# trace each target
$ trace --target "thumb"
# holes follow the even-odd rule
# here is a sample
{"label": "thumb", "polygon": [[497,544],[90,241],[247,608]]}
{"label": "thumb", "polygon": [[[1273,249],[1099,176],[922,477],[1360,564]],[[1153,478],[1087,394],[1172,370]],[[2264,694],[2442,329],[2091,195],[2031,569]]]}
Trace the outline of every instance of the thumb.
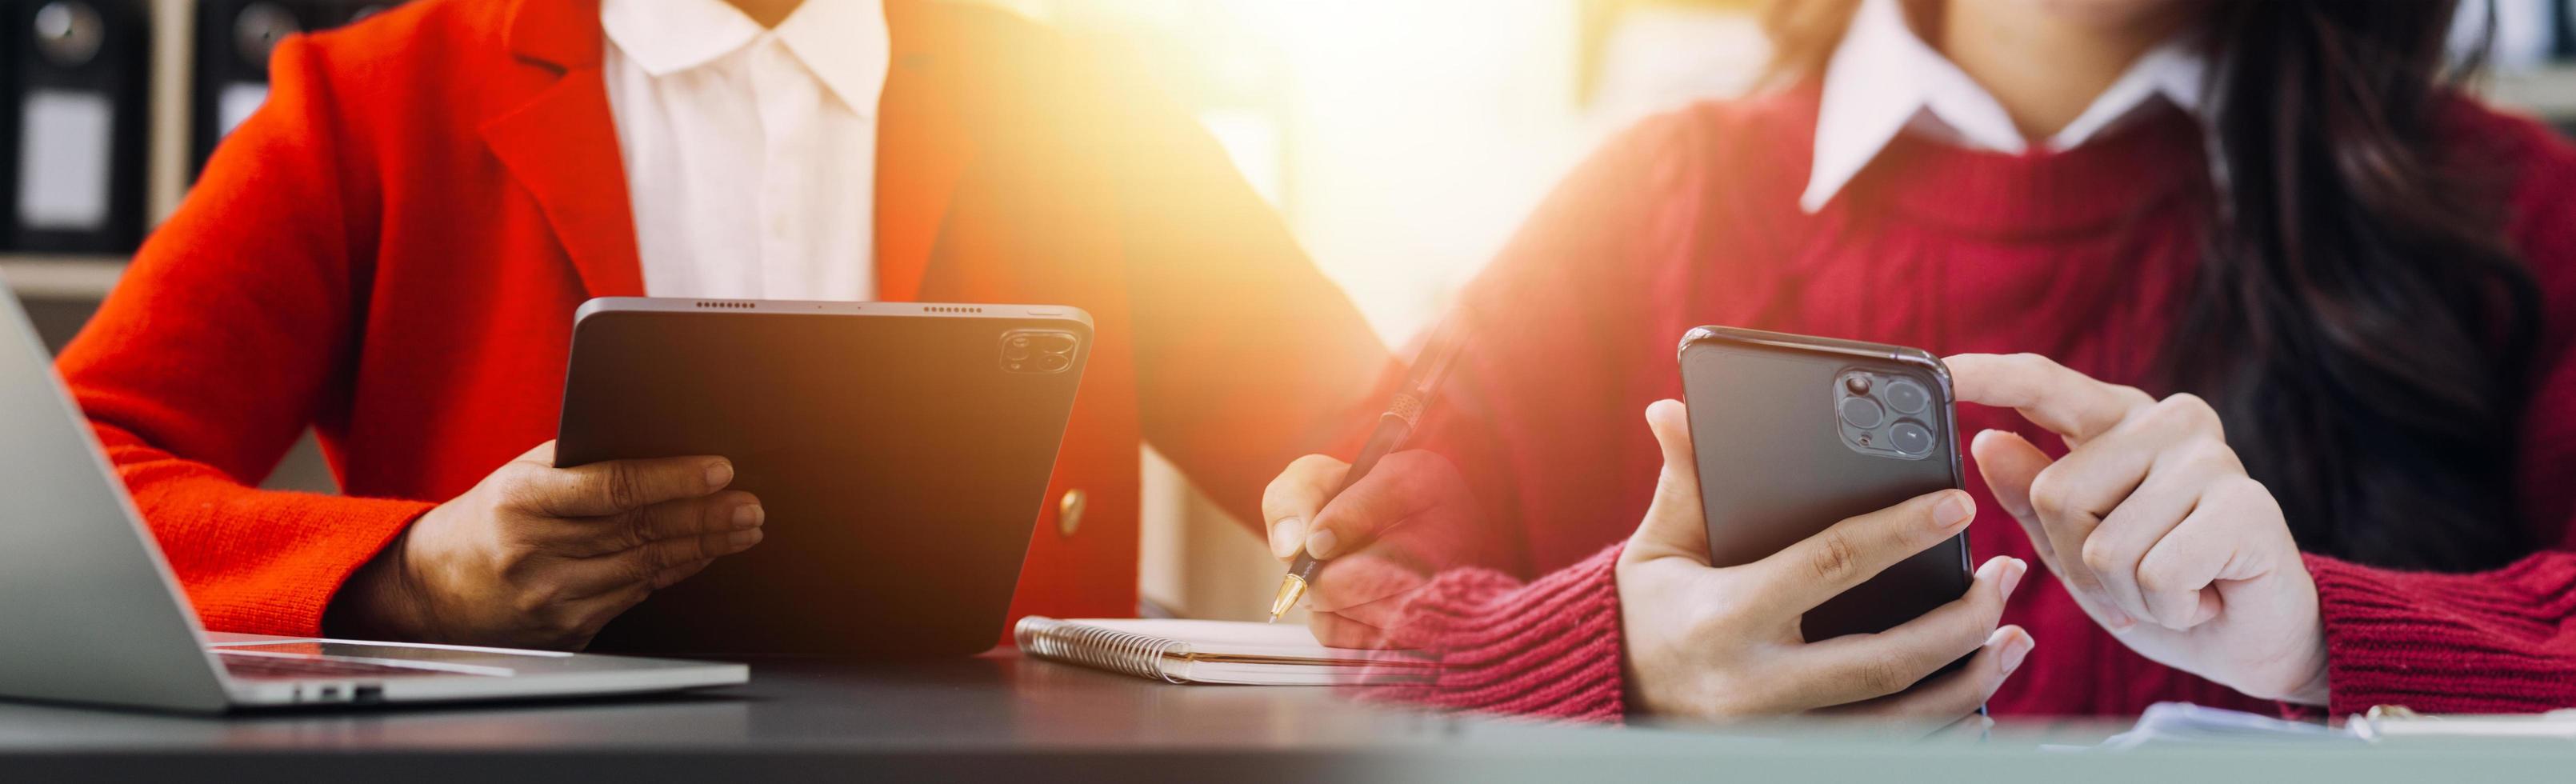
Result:
{"label": "thumb", "polygon": [[1654,498],[1639,527],[1629,541],[1629,549],[1642,557],[1681,557],[1703,565],[1707,564],[1707,535],[1697,467],[1686,408],[1680,401],[1667,399],[1652,403],[1644,415],[1662,450],[1664,460]]}

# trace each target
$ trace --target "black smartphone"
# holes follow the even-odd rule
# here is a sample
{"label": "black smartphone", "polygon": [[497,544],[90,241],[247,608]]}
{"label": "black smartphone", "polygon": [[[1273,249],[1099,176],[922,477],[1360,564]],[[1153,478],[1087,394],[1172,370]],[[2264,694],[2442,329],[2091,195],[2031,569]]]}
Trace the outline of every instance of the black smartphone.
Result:
{"label": "black smartphone", "polygon": [[[1913,348],[1707,325],[1688,331],[1678,348],[1713,565],[1724,567],[1758,561],[1841,521],[1941,489],[1962,487],[1950,373],[1935,355]],[[1963,596],[1971,582],[1968,544],[1963,533],[1897,564],[1804,615],[1801,628],[1808,641],[1885,630]]]}

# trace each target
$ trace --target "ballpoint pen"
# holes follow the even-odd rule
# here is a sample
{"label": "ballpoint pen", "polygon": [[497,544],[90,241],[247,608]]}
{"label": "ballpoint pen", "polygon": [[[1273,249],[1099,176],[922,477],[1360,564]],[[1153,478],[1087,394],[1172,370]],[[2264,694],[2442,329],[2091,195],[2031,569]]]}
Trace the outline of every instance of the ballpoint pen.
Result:
{"label": "ballpoint pen", "polygon": [[[1365,477],[1383,457],[1397,449],[1419,425],[1464,340],[1456,333],[1464,319],[1454,314],[1433,331],[1410,370],[1402,390],[1395,395],[1333,494],[1337,497]],[[1311,588],[1321,562],[1301,546],[1270,607],[1269,622],[1275,622]]]}

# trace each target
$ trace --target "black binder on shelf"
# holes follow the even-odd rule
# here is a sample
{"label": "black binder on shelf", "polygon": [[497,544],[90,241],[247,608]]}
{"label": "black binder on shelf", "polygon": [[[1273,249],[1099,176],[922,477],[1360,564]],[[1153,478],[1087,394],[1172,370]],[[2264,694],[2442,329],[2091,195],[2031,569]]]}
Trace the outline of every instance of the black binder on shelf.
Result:
{"label": "black binder on shelf", "polygon": [[397,4],[384,0],[199,0],[196,11],[190,132],[190,181],[202,169],[220,140],[261,105],[268,91],[268,57],[278,41],[293,33],[324,30],[352,23]]}
{"label": "black binder on shelf", "polygon": [[144,215],[150,45],[148,0],[10,0],[0,3],[0,29],[9,32],[6,118],[10,136],[8,245],[13,250],[49,253],[129,253],[139,241]]}
{"label": "black binder on shelf", "polygon": [[[19,75],[24,69],[18,60],[19,52],[31,38],[22,34],[0,34],[0,252],[13,248],[10,226],[14,226],[20,152],[20,101],[18,97]],[[0,23],[16,20],[17,14],[13,12],[0,13]],[[16,0],[0,0],[0,4],[13,4]]]}
{"label": "black binder on shelf", "polygon": [[2551,4],[2548,22],[2552,32],[2551,57],[2561,65],[2576,65],[2576,0],[2560,0]]}

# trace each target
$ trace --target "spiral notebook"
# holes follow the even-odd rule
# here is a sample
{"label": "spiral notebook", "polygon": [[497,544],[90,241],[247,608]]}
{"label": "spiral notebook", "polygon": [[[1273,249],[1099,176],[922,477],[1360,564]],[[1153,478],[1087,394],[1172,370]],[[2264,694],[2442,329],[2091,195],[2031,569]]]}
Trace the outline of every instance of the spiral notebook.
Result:
{"label": "spiral notebook", "polygon": [[1060,619],[1032,616],[1023,618],[1014,629],[1015,643],[1027,655],[1174,683],[1257,685],[1341,685],[1367,680],[1373,683],[1421,671],[1422,665],[1392,652],[1322,647],[1303,625],[1172,619]]}

